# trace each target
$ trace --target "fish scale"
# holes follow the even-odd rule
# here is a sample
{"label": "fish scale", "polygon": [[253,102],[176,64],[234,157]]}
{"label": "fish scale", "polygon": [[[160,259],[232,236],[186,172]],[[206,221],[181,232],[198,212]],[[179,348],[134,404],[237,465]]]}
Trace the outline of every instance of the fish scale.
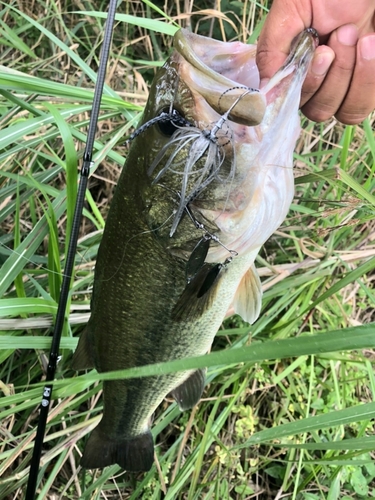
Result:
{"label": "fish scale", "polygon": [[[96,368],[100,373],[206,354],[210,348],[214,337],[229,309],[251,323],[257,319],[261,306],[261,284],[253,263],[261,247],[285,218],[293,195],[292,153],[299,133],[298,107],[301,87],[316,45],[316,35],[309,29],[297,37],[287,61],[264,88],[253,90],[260,77],[255,64],[255,47],[238,43],[222,43],[181,30],[175,34],[174,52],[154,79],[139,131],[133,135],[134,139],[113,197],[97,259],[90,319],[80,339],[73,361],[74,369]],[[158,376],[103,382],[104,410],[102,419],[88,439],[81,462],[84,467],[97,468],[117,463],[128,471],[149,470],[153,464],[154,445],[150,430],[151,416],[167,394],[172,394],[182,410],[193,407],[201,397],[205,379],[203,370],[191,370]]]}

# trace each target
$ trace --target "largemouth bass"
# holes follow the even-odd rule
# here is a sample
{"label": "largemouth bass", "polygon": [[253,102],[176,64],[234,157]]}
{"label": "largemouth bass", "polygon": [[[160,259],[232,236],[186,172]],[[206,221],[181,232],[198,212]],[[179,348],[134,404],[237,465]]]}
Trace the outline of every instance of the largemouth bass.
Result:
{"label": "largemouth bass", "polygon": [[[255,62],[256,46],[220,42],[180,30],[174,37],[174,51],[154,80],[140,127],[136,133],[114,195],[97,258],[90,320],[80,339],[73,361],[75,370],[95,367],[99,373],[206,354],[221,323],[230,308],[251,323],[257,319],[261,305],[261,285],[253,262],[259,249],[284,220],[293,197],[292,153],[300,130],[298,112],[301,87],[317,43],[316,33],[309,28],[295,40],[286,62],[265,87],[259,90],[259,75]],[[149,421],[166,394],[172,394],[182,410],[191,408],[200,400],[206,377],[202,369],[129,380],[105,381],[103,385],[104,411],[102,420],[89,437],[81,463],[86,468],[102,467],[115,463],[130,471],[149,470],[153,462],[154,447]]]}

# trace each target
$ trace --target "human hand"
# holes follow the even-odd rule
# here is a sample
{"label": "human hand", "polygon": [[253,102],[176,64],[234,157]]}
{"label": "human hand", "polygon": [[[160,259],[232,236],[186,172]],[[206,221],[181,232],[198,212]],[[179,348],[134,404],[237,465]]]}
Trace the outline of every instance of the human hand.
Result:
{"label": "human hand", "polygon": [[306,116],[315,121],[323,121],[334,115],[341,123],[352,124],[360,123],[375,107],[375,0],[369,0],[293,0],[274,0],[259,38],[257,54],[257,62],[261,79],[261,86],[278,70],[285,60],[289,52],[291,42],[295,36],[308,27],[317,29],[321,45],[317,48],[303,87],[300,106]]}

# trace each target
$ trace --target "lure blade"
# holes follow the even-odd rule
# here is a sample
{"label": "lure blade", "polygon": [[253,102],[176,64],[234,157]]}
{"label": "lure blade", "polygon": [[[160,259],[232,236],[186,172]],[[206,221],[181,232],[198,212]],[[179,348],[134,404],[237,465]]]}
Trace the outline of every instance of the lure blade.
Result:
{"label": "lure blade", "polygon": [[209,250],[211,239],[203,237],[197,244],[193,250],[187,263],[186,270],[186,279],[188,283],[191,281],[201,268],[204,263]]}
{"label": "lure blade", "polygon": [[222,264],[217,264],[213,266],[213,267],[208,273],[197,295],[198,299],[204,296],[212,287],[216,281],[223,266]]}

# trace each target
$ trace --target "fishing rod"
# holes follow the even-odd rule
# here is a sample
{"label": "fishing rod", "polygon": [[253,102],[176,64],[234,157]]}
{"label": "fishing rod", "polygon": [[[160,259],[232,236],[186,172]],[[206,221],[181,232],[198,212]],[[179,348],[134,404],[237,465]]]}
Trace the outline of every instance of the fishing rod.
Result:
{"label": "fishing rod", "polygon": [[79,229],[81,221],[86,189],[92,161],[92,155],[96,129],[104,84],[115,16],[117,0],[110,0],[101,53],[101,58],[98,71],[86,144],[82,164],[71,234],[67,254],[56,318],[48,361],[46,377],[46,384],[43,389],[38,425],[35,438],[25,499],[34,500],[38,481],[38,473],[47,420],[52,394],[53,387],[51,383],[54,379],[58,360],[60,342],[71,281],[76,252]]}

